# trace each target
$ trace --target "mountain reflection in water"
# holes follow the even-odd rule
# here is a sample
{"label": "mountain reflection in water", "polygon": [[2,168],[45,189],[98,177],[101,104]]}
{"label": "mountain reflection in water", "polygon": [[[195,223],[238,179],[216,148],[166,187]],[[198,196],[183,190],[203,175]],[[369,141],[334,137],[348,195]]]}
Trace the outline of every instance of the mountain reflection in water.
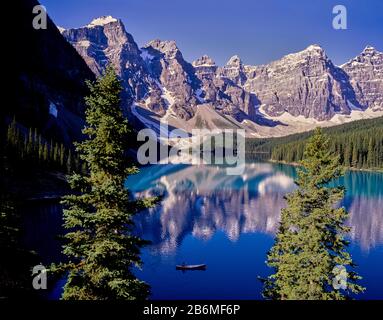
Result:
{"label": "mountain reflection in water", "polygon": [[[137,271],[137,276],[148,283],[152,289],[151,299],[261,299],[262,285],[257,276],[266,277],[272,270],[265,265],[267,252],[272,245],[278,225],[281,210],[285,205],[284,195],[295,188],[293,180],[296,175],[296,167],[263,163],[248,163],[242,176],[228,176],[224,167],[209,166],[159,165],[142,168],[139,174],[128,178],[126,185],[135,196],[163,195],[163,201],[155,208],[136,215],[137,233],[153,243],[142,250],[143,268]],[[356,299],[383,299],[383,278],[380,273],[383,267],[383,174],[363,172],[349,172],[337,182],[347,187],[347,194],[341,203],[350,213],[348,223],[352,227],[349,250],[358,266],[357,271],[363,278],[360,283],[368,289]],[[57,203],[29,203],[25,208],[25,245],[39,253],[43,264],[62,260],[62,243],[56,236],[65,232],[62,228],[62,208]],[[180,272],[175,269],[175,265],[184,263],[191,264],[208,264],[205,272]],[[58,299],[62,291],[62,280],[47,295],[53,299]]]}
{"label": "mountain reflection in water", "polygon": [[[137,196],[164,195],[161,205],[137,216],[137,232],[145,238],[152,241],[151,252],[161,254],[173,254],[186,236],[190,234],[199,239],[208,240],[218,231],[222,231],[233,242],[237,241],[241,234],[260,232],[272,235],[277,231],[281,209],[286,205],[284,198],[285,194],[294,190],[295,186],[296,169],[291,166],[277,165],[265,163],[248,163],[242,176],[228,176],[224,167],[212,166],[164,165],[143,168],[139,174],[128,179],[127,186]],[[347,193],[341,204],[347,208],[350,214],[348,223],[352,228],[350,236],[352,240],[358,242],[362,249],[366,251],[383,242],[383,174],[360,172],[349,172],[338,182],[346,186]]]}

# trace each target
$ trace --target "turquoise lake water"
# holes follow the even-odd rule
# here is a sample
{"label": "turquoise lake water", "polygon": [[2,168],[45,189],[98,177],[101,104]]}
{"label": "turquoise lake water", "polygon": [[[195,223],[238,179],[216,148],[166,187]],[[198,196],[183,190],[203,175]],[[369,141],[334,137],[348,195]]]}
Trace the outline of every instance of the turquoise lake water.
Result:
{"label": "turquoise lake water", "polygon": [[[296,175],[296,168],[292,166],[264,163],[247,163],[243,174],[239,176],[228,176],[224,167],[212,166],[160,165],[143,168],[139,174],[128,179],[127,186],[137,197],[161,194],[164,198],[160,206],[140,214],[136,220],[138,234],[153,243],[143,251],[144,268],[136,274],[152,286],[152,299],[261,299],[261,284],[257,276],[267,276],[271,270],[265,265],[266,254],[273,243],[273,238],[278,227],[280,212],[285,205],[284,195],[295,188],[293,180]],[[349,250],[358,266],[357,270],[363,277],[362,283],[367,289],[365,293],[356,297],[360,299],[383,299],[383,278],[380,273],[383,268],[383,174],[367,172],[349,172],[337,182],[345,186],[347,190],[346,195],[341,205],[346,207],[350,214],[348,224],[352,227]],[[175,265],[183,263],[192,264],[206,263],[207,271],[184,272],[175,270]]]}

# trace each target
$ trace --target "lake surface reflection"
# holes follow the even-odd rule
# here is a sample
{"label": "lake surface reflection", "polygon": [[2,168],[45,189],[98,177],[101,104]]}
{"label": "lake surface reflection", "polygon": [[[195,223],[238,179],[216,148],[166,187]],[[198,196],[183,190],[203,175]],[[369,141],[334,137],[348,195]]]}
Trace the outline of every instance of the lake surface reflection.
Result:
{"label": "lake surface reflection", "polygon": [[[243,174],[239,176],[228,176],[224,167],[214,166],[158,165],[143,168],[139,174],[128,178],[126,185],[136,196],[163,195],[163,200],[160,206],[137,215],[137,233],[153,243],[143,251],[144,268],[136,274],[151,285],[153,299],[260,299],[261,284],[256,276],[265,276],[271,271],[265,266],[266,253],[273,243],[273,238],[278,226],[281,209],[285,206],[284,195],[295,188],[296,169],[292,166],[263,163],[248,163]],[[343,178],[336,182],[345,186],[348,192],[341,204],[347,208],[350,213],[348,223],[352,228],[350,250],[356,262],[359,266],[358,271],[363,277],[362,284],[367,287],[367,292],[358,297],[362,299],[372,299],[383,298],[383,280],[379,272],[383,267],[383,174],[364,172],[348,172]],[[175,270],[175,264],[183,263],[205,263],[209,266],[206,271],[182,272]]]}

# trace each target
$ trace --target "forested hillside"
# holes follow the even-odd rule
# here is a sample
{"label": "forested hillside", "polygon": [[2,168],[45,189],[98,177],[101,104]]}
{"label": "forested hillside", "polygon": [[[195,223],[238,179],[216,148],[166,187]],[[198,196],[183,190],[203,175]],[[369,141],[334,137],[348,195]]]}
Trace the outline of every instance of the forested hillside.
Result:
{"label": "forested hillside", "polygon": [[[383,169],[383,117],[375,119],[362,120],[333,127],[324,129],[324,132],[328,134],[331,138],[330,145],[330,150],[335,152],[340,155],[341,162],[344,166],[359,169]],[[267,153],[270,159],[275,161],[296,162],[302,160],[304,147],[308,137],[312,135],[312,132],[306,132],[301,134],[297,134],[281,138],[265,139],[251,139],[247,141],[246,148],[246,152],[251,154],[260,153]]]}
{"label": "forested hillside", "polygon": [[69,147],[73,142],[82,139],[81,130],[84,124],[84,113],[85,107],[83,98],[87,93],[85,80],[94,80],[94,75],[78,53],[62,36],[52,20],[48,16],[46,29],[34,29],[32,23],[33,16],[32,9],[40,3],[36,0],[10,1],[10,12],[17,12],[17,15],[13,15],[9,25],[12,25],[12,32],[5,32],[7,46],[6,57],[7,65],[10,69],[3,98],[6,102],[1,107],[5,115],[11,118],[15,116],[18,122],[27,127],[37,128],[40,133],[47,138],[52,138]]}

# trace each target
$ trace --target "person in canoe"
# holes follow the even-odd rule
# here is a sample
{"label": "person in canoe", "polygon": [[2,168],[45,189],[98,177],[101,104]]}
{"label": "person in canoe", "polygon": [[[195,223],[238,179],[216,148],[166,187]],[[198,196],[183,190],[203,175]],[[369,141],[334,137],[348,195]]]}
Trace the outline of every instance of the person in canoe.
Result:
{"label": "person in canoe", "polygon": [[186,265],[186,263],[184,262],[180,265],[176,265],[176,269],[179,270],[206,270],[206,264],[190,265]]}

